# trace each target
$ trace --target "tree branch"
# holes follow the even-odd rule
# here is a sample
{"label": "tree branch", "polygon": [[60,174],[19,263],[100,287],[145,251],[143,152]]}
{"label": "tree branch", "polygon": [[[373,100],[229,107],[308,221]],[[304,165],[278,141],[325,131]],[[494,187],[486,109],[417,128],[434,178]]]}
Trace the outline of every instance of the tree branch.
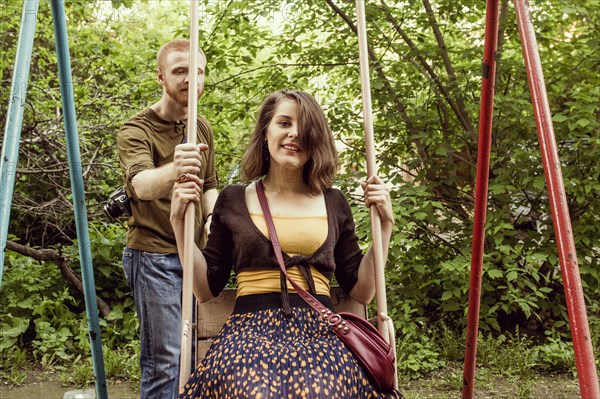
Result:
{"label": "tree branch", "polygon": [[473,134],[473,129],[470,123],[470,120],[466,120],[464,115],[460,110],[457,105],[452,99],[450,94],[442,83],[439,77],[425,59],[415,44],[397,22],[384,0],[380,0],[380,2],[384,11],[386,18],[397,32],[403,39],[417,58],[420,63],[438,87],[441,92],[456,116],[458,120],[465,130],[472,136]]}
{"label": "tree branch", "polygon": [[332,66],[353,65],[359,63],[318,63],[314,64],[308,63],[275,63],[261,66],[247,70],[241,71],[241,72],[227,77],[223,79],[216,82],[207,84],[208,87],[215,86],[243,75],[257,71],[263,69],[275,67],[279,66],[288,67],[302,67],[325,66]]}
{"label": "tree branch", "polygon": [[[368,52],[372,65],[389,96],[390,101],[392,101],[403,120],[410,135],[410,137],[416,148],[423,165],[426,178],[430,181],[435,182],[439,181],[436,175],[437,171],[431,167],[430,159],[425,147],[419,137],[419,132],[409,116],[406,108],[403,103],[399,100],[399,96],[392,86],[375,54],[369,45]],[[326,0],[331,9],[341,17],[355,34],[357,34],[357,28],[351,19],[338,7],[334,4],[332,0]],[[444,183],[433,190],[439,195],[446,199],[451,195],[447,192],[446,185]],[[465,219],[469,214],[462,208],[453,209]],[[455,190],[455,187],[448,187]]]}
{"label": "tree branch", "polygon": [[[418,131],[411,119],[408,115],[406,107],[403,103],[399,101],[399,97],[397,93],[390,83],[389,80],[385,74],[382,67],[370,46],[368,46],[367,51],[372,62],[373,68],[376,72],[384,86],[385,90],[389,93],[392,100],[397,110],[401,116],[411,137],[414,141],[421,159],[426,163],[428,159],[428,155],[418,137]],[[356,36],[358,32],[356,26],[347,14],[346,14],[330,0],[326,0],[328,4],[336,14],[342,18],[353,32]]]}
{"label": "tree branch", "polygon": [[[444,63],[446,71],[452,83],[458,88],[457,78],[450,59],[443,37],[431,6],[428,0],[422,0],[429,18],[430,25],[433,31],[440,50],[440,54]],[[467,131],[473,134],[473,127],[468,113],[466,112],[463,98],[457,90],[456,99],[459,111],[463,116],[468,127]]]}
{"label": "tree branch", "polygon": [[[7,240],[6,248],[25,256],[42,261],[51,261],[57,264],[63,276],[82,294],[84,294],[84,288],[81,280],[72,270],[69,265],[70,261],[62,255],[59,251],[52,249],[36,249],[13,242]],[[96,300],[98,308],[102,317],[106,317],[110,312],[110,306],[103,300],[100,297],[96,296]]]}

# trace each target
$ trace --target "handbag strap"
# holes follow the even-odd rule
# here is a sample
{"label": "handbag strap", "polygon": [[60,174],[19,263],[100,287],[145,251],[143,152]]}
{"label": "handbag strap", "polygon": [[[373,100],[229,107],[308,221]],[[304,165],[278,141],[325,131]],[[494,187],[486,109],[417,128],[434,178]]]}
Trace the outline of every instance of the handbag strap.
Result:
{"label": "handbag strap", "polygon": [[267,225],[273,248],[281,270],[298,294],[316,311],[333,326],[338,327],[341,331],[345,333],[349,331],[341,316],[333,312],[322,304],[317,299],[291,279],[286,270],[284,262],[281,248],[265,194],[262,180],[256,181],[256,189],[258,197],[265,219]]}

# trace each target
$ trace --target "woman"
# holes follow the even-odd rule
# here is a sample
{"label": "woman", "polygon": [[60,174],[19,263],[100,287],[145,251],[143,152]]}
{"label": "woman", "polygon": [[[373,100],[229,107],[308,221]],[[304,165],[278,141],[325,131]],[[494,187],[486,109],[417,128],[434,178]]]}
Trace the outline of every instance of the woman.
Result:
{"label": "woman", "polygon": [[[215,205],[208,242],[204,250],[194,249],[194,293],[201,302],[219,294],[226,285],[233,267],[238,284],[235,308],[204,359],[188,381],[180,398],[263,398],[334,398],[339,399],[400,398],[399,392],[384,394],[375,390],[349,351],[327,324],[291,288],[280,290],[285,283],[270,242],[265,221],[253,182],[247,185],[231,185],[222,190]],[[262,104],[255,129],[242,163],[244,178],[251,181],[262,176],[264,188],[289,273],[304,289],[309,290],[327,307],[332,308],[329,296],[330,281],[334,274],[339,285],[356,301],[367,305],[374,295],[373,256],[371,248],[364,256],[358,245],[351,209],[342,193],[332,187],[338,162],[333,136],[323,111],[313,97],[304,92],[283,90],[268,96]],[[379,178],[371,177],[363,185],[366,206],[376,206],[380,214],[385,257],[387,253],[393,225],[393,214],[389,192]],[[195,176],[188,175],[188,181],[174,185],[171,216],[180,254],[183,253],[183,219],[187,203],[198,200],[202,182]]]}

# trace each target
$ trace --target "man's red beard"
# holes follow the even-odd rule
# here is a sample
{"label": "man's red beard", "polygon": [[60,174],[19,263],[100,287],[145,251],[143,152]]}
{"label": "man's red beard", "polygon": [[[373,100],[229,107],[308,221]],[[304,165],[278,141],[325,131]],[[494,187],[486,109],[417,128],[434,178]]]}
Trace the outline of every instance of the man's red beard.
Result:
{"label": "man's red beard", "polygon": [[[165,84],[165,89],[167,94],[172,98],[180,105],[186,107],[188,106],[188,89],[181,89],[177,90],[168,84]],[[200,88],[198,91],[198,99],[203,94]]]}

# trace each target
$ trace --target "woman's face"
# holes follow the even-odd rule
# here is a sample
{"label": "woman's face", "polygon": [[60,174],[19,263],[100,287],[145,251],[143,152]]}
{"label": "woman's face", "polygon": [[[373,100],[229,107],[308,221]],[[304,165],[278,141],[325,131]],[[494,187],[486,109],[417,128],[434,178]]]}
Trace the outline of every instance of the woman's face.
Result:
{"label": "woman's face", "polygon": [[299,115],[298,104],[293,100],[284,98],[276,107],[275,111],[267,130],[267,142],[271,160],[271,165],[277,165],[282,167],[286,170],[293,170],[302,169],[309,159],[309,156],[304,149],[300,147],[298,136],[298,121]]}

